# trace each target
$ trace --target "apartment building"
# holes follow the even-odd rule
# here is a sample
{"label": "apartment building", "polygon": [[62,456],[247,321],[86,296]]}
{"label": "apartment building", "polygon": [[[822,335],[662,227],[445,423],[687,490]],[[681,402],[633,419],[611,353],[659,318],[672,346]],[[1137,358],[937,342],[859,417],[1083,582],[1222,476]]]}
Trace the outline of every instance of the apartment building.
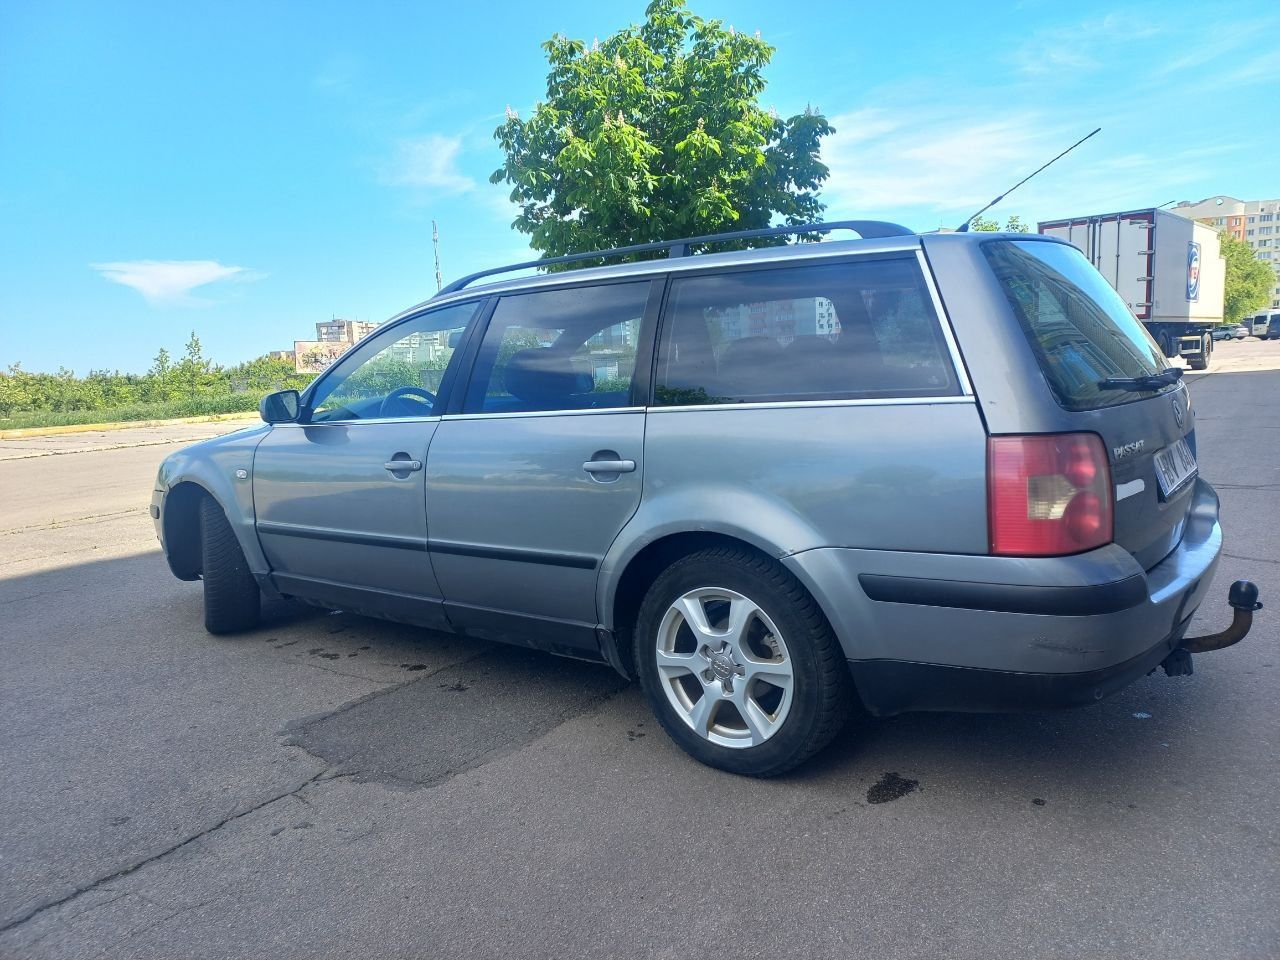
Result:
{"label": "apartment building", "polygon": [[341,342],[350,345],[364,338],[379,325],[371,322],[333,318],[329,321],[316,322],[316,340],[322,342]]}
{"label": "apartment building", "polygon": [[316,337],[309,340],[296,340],[292,351],[273,351],[270,356],[291,360],[297,372],[319,373],[328,367],[350,347],[373,332],[379,325],[371,322],[333,318],[329,321],[320,321],[315,324]]}
{"label": "apartment building", "polygon": [[1272,289],[1271,309],[1280,309],[1280,199],[1245,201],[1229,196],[1221,195],[1195,202],[1183,201],[1171,208],[1172,212],[1188,218],[1203,221],[1247,243],[1260,259],[1271,264],[1276,273],[1276,282]]}

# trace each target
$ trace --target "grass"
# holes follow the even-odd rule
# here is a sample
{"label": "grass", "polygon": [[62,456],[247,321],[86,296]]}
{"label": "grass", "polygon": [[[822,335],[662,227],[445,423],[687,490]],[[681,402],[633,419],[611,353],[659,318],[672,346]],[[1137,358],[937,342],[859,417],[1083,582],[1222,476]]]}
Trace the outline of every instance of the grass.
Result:
{"label": "grass", "polygon": [[108,408],[59,412],[49,411],[17,411],[7,416],[0,416],[0,429],[31,428],[98,423],[108,423],[181,418],[253,411],[257,409],[260,398],[257,394],[243,393],[148,403],[139,403]]}

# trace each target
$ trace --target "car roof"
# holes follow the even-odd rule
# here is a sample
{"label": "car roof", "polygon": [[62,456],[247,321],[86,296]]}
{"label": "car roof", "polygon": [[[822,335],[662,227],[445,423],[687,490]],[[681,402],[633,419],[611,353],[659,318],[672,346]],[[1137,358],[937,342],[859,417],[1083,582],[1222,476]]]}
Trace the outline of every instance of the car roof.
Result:
{"label": "car roof", "polygon": [[804,261],[858,254],[914,252],[921,249],[923,237],[931,243],[980,243],[998,239],[1031,240],[1070,245],[1063,240],[1038,234],[971,231],[959,232],[909,233],[901,236],[797,243],[732,251],[655,259],[540,273],[480,283],[434,296],[400,312],[387,322],[395,322],[437,306],[495,295],[572,284],[633,279],[706,270],[712,268],[780,262],[790,260]]}

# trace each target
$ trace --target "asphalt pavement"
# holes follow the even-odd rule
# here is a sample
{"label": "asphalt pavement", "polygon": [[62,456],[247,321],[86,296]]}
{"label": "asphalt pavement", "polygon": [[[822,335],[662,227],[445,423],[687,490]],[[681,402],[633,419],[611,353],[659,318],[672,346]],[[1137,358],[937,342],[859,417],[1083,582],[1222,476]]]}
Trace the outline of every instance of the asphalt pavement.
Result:
{"label": "asphalt pavement", "polygon": [[[462,957],[1272,958],[1280,955],[1280,372],[1280,343],[1219,343],[1212,372],[1191,377],[1202,472],[1222,495],[1226,545],[1212,601],[1195,619],[1194,633],[1226,626],[1226,586],[1239,576],[1256,580],[1266,604],[1251,635],[1235,649],[1197,656],[1193,678],[1148,677],[1100,704],[1079,711],[1019,716],[927,714],[854,722],[840,742],[785,779],[758,782],[713,771],[686,758],[652,722],[638,692],[609,669],[286,603],[271,604],[264,627],[240,638],[212,638],[202,631],[199,585],[174,580],[159,553],[146,509],[158,460],[182,444],[163,427],[0,450],[0,957]],[[182,443],[239,425],[173,427]]]}

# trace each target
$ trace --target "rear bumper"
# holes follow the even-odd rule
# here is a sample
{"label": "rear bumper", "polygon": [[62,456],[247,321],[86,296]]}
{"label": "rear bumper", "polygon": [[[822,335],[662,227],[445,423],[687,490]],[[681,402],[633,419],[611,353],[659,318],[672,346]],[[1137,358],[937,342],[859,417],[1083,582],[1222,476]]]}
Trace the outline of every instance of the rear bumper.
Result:
{"label": "rear bumper", "polygon": [[1146,572],[1127,551],[1113,545],[1073,557],[1037,558],[911,554],[833,548],[807,551],[786,558],[784,562],[818,598],[841,641],[860,692],[872,712],[891,713],[917,709],[1018,710],[1077,705],[1099,699],[1150,671],[1176,646],[1210,587],[1222,545],[1217,494],[1207,482],[1198,479],[1178,548]]}
{"label": "rear bumper", "polygon": [[1108,667],[1076,673],[1036,673],[995,670],[889,660],[851,661],[850,668],[865,706],[874,715],[891,715],[909,711],[1022,712],[1078,707],[1099,701],[1156,669],[1176,647],[1189,622],[1146,652]]}

